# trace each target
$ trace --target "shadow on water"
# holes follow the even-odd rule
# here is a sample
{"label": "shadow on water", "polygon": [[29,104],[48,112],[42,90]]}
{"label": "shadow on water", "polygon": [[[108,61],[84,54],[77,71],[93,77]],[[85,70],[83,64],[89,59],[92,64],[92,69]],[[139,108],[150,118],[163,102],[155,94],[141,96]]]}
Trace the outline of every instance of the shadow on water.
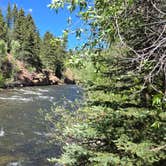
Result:
{"label": "shadow on water", "polygon": [[[41,115],[38,111],[40,108],[46,110],[44,111],[49,111],[52,105],[59,106],[64,106],[69,109],[73,109],[72,108],[69,103],[73,104],[72,103],[76,100],[82,100],[83,94],[82,89],[74,85],[65,85],[61,86],[35,87],[31,87],[16,89],[4,90],[0,92],[0,166],[50,166],[46,159],[52,156],[57,156],[61,154],[59,145],[54,145],[47,144],[48,140],[47,125],[42,119]],[[66,103],[66,98],[70,102]]]}

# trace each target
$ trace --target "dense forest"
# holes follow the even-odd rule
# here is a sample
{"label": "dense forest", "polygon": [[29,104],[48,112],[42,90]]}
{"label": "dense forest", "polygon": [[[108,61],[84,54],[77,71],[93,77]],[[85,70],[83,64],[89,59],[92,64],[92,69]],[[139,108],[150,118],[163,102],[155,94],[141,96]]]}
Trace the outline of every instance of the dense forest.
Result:
{"label": "dense forest", "polygon": [[64,61],[66,52],[67,38],[65,37],[55,37],[52,33],[48,32],[45,33],[43,38],[41,37],[33,19],[30,13],[25,15],[24,8],[18,9],[16,4],[12,6],[8,3],[7,11],[4,17],[0,9],[0,85],[3,86],[7,82],[13,82],[19,80],[24,81],[25,84],[28,80],[32,84],[31,80],[36,79],[40,79],[39,76],[32,76],[36,73],[41,73],[51,71],[52,75],[56,75],[60,80],[61,78],[64,65]]}
{"label": "dense forest", "polygon": [[[131,0],[96,0],[92,1],[84,0],[53,0],[49,7],[58,12],[59,8],[67,8],[71,13],[75,12],[86,25],[90,26],[90,33],[87,41],[78,52],[73,52],[74,55],[68,60],[68,65],[73,68],[78,80],[82,83],[86,90],[86,101],[82,108],[75,112],[67,113],[57,109],[51,113],[48,119],[55,127],[54,139],[61,141],[63,148],[63,155],[59,158],[53,158],[49,160],[55,162],[59,162],[65,165],[82,166],[105,166],[114,165],[132,166],[151,165],[160,166],[165,165],[166,161],[166,111],[165,113],[166,105],[165,101],[166,93],[166,18],[166,0],[143,0],[139,1]],[[76,36],[81,37],[82,29],[76,29]],[[58,116],[60,125],[56,125]],[[57,126],[60,128],[58,133]],[[59,111],[59,116],[56,115]]]}

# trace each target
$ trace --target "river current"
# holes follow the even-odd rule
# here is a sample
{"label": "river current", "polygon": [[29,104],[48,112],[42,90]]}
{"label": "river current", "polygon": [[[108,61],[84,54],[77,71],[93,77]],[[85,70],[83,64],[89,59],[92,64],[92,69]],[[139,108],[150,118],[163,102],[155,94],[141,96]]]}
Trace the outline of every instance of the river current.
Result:
{"label": "river current", "polygon": [[13,89],[5,90],[0,91],[0,166],[47,166],[52,165],[47,162],[47,158],[60,155],[60,148],[57,144],[52,145],[48,144],[48,140],[49,134],[47,130],[48,126],[43,119],[42,115],[39,110],[41,109],[45,111],[49,112],[51,107],[62,106],[72,111],[72,105],[75,100],[82,100],[83,94],[82,90],[78,86],[72,85],[62,85],[60,86],[31,87]]}

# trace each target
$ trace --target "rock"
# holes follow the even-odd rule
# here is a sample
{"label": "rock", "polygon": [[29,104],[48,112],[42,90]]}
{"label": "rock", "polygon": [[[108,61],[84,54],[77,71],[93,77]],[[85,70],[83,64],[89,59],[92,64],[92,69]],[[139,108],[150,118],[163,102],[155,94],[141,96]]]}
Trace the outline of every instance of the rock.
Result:
{"label": "rock", "polygon": [[34,85],[35,84],[38,84],[39,82],[39,80],[33,80]]}
{"label": "rock", "polygon": [[6,89],[8,88],[12,88],[25,86],[19,81],[16,82],[8,83],[7,83],[2,87]]}
{"label": "rock", "polygon": [[[13,67],[17,68],[17,72],[14,77],[14,81],[5,85],[5,88],[19,87],[22,86],[33,86],[50,85],[60,85],[64,83],[69,84],[75,84],[75,81],[74,76],[71,70],[67,68],[63,74],[64,79],[63,81],[55,75],[55,73],[51,70],[49,70],[45,69],[39,72],[32,72],[28,71],[27,67],[25,63],[19,60],[17,60],[10,54],[7,55],[8,59],[8,62],[12,64],[10,65],[13,65]],[[7,69],[11,67],[9,65],[5,65],[8,67]]]}
{"label": "rock", "polygon": [[64,71],[63,75],[64,77],[64,83],[69,84],[75,84],[75,80],[73,72],[68,68]]}
{"label": "rock", "polygon": [[52,85],[53,84],[54,85],[61,84],[62,82],[59,78],[54,75],[52,74],[54,73],[50,73],[49,75],[49,79]]}

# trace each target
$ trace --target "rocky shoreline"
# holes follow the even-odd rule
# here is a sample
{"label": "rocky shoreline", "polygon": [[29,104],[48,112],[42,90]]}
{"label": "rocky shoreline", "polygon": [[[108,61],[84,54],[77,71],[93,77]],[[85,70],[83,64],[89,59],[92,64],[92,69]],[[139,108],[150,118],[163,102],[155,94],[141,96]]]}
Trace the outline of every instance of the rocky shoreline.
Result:
{"label": "rocky shoreline", "polygon": [[23,71],[19,71],[16,76],[15,75],[14,81],[5,83],[2,88],[6,89],[11,88],[20,87],[37,86],[57,85],[70,84],[75,84],[75,80],[73,75],[70,69],[66,69],[63,74],[62,79],[60,79],[56,76],[54,75],[52,71],[44,70],[42,72],[38,73],[30,73],[24,70]]}
{"label": "rocky shoreline", "polygon": [[21,61],[17,60],[14,59],[12,55],[8,54],[7,57],[7,61],[4,65],[3,63],[3,75],[8,75],[8,73],[10,73],[12,68],[17,68],[17,73],[16,71],[11,81],[6,82],[0,87],[5,89],[10,88],[18,87],[37,86],[56,85],[69,84],[75,84],[75,80],[73,72],[68,68],[67,68],[61,73],[62,77],[60,78],[58,78],[52,70],[44,69],[41,70],[37,72],[30,72],[27,68],[25,64]]}

